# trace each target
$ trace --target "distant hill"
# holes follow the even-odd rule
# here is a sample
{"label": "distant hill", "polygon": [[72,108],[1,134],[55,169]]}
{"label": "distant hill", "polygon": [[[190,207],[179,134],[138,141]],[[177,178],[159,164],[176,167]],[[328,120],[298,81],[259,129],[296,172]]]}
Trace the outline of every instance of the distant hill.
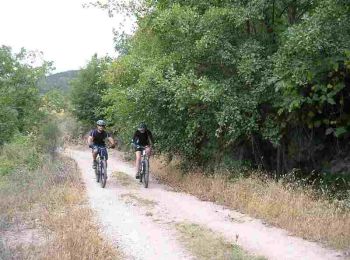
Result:
{"label": "distant hill", "polygon": [[71,71],[67,71],[54,74],[50,75],[39,81],[39,88],[41,93],[43,94],[53,89],[56,89],[61,90],[64,92],[68,92],[70,88],[69,83],[69,82],[77,76],[79,72],[79,70],[69,70]]}

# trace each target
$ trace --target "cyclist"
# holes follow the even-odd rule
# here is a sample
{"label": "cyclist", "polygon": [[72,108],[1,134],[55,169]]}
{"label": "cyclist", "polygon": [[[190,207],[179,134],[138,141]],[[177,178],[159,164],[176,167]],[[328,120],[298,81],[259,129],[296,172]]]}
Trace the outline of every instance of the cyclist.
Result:
{"label": "cyclist", "polygon": [[135,148],[136,158],[135,164],[136,168],[136,179],[139,179],[140,175],[139,170],[141,159],[141,152],[143,148],[138,147],[141,146],[145,147],[146,153],[146,154],[151,155],[152,146],[154,142],[153,137],[153,136],[150,130],[148,130],[146,124],[142,122],[139,126],[137,130],[135,132],[133,137],[132,142]]}
{"label": "cyclist", "polygon": [[[88,144],[91,149],[92,147],[93,167],[95,169],[97,164],[96,160],[98,152],[98,148],[101,147],[105,147],[105,139],[107,138],[110,144],[110,147],[113,148],[115,147],[115,142],[111,135],[107,132],[105,130],[106,124],[104,120],[99,120],[96,122],[97,126],[96,129],[91,130],[88,139]],[[108,159],[108,155],[107,153],[106,159]]]}

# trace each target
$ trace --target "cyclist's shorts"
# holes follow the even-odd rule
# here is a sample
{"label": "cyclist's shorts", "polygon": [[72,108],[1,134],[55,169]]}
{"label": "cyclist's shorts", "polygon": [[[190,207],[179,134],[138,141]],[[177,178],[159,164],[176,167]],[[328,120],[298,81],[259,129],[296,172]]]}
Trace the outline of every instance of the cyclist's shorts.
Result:
{"label": "cyclist's shorts", "polygon": [[[92,150],[93,154],[95,152],[96,154],[99,150],[99,148],[105,148],[105,146],[94,145],[93,149]],[[105,153],[103,154],[106,159],[107,161],[108,159],[108,154],[107,149],[105,149]]]}

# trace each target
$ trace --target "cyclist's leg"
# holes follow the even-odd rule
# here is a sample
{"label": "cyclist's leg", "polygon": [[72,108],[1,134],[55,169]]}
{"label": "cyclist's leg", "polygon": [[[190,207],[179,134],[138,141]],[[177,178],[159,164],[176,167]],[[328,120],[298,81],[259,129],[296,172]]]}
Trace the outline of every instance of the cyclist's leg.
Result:
{"label": "cyclist's leg", "polygon": [[148,157],[149,156],[151,155],[151,147],[150,146],[146,146],[145,149],[145,151]]}
{"label": "cyclist's leg", "polygon": [[139,176],[139,171],[141,159],[141,151],[137,150],[135,153],[136,161],[135,159],[136,174],[135,176],[138,180]]}
{"label": "cyclist's leg", "polygon": [[94,147],[92,150],[93,164],[93,168],[95,169],[97,164],[96,160],[98,152],[98,148],[99,147],[95,146]]}

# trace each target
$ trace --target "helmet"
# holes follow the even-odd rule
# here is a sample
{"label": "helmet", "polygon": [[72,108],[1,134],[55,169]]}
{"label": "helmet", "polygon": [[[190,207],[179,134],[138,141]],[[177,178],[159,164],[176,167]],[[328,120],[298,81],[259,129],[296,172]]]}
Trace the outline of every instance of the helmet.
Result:
{"label": "helmet", "polygon": [[143,122],[140,123],[138,128],[141,129],[147,129],[147,127],[145,123]]}
{"label": "helmet", "polygon": [[104,120],[99,120],[95,123],[100,126],[105,126],[106,124]]}

